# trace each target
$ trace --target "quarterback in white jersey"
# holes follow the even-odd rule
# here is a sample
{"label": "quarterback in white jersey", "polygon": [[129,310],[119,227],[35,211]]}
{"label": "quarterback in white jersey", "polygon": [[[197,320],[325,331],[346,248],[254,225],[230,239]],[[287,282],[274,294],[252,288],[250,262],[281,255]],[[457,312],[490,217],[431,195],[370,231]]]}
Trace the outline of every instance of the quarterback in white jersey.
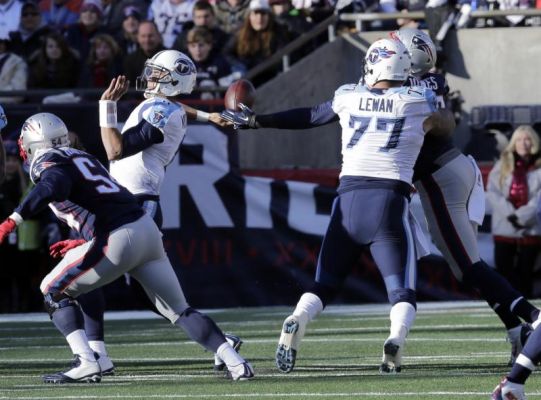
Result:
{"label": "quarterback in white jersey", "polygon": [[164,46],[168,49],[172,47],[176,38],[183,29],[185,23],[192,20],[193,8],[196,0],[153,0],[149,9],[148,19],[154,21],[163,39]]}
{"label": "quarterback in white jersey", "polygon": [[436,110],[436,100],[432,90],[419,87],[395,87],[384,90],[370,89],[361,85],[344,85],[337,90],[331,107],[339,117],[342,130],[342,167],[340,176],[363,176],[401,180],[411,185],[413,168],[424,139],[423,123],[427,116]]}

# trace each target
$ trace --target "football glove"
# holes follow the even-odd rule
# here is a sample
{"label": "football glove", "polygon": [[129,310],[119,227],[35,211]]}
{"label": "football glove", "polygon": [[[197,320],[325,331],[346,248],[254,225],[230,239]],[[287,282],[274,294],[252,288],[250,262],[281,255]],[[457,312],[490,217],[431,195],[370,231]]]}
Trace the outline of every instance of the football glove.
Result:
{"label": "football glove", "polygon": [[0,244],[4,241],[7,236],[16,229],[17,225],[17,223],[13,220],[14,219],[8,218],[1,224],[0,225]]}
{"label": "football glove", "polygon": [[4,110],[0,104],[0,130],[2,130],[7,124],[8,123],[6,115],[4,111]]}
{"label": "football glove", "polygon": [[51,245],[49,249],[50,255],[54,258],[59,258],[64,257],[67,252],[72,249],[87,242],[83,239],[77,239],[75,240],[68,240],[60,241]]}
{"label": "football glove", "polygon": [[220,114],[221,118],[229,122],[233,123],[234,129],[257,129],[258,127],[256,120],[256,116],[253,110],[248,107],[242,103],[238,103],[241,111],[237,112],[228,110],[225,110]]}

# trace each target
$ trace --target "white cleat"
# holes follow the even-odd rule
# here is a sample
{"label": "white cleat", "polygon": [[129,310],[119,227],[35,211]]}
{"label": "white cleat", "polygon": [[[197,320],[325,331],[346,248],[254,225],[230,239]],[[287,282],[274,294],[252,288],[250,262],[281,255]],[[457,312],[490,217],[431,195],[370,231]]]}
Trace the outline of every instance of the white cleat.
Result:
{"label": "white cleat", "polygon": [[253,379],[255,376],[253,368],[249,362],[245,362],[233,367],[228,367],[227,377],[235,381],[241,381]]}
{"label": "white cleat", "polygon": [[510,383],[505,377],[498,385],[494,390],[491,397],[491,400],[527,400],[524,392],[524,385],[511,382]]}
{"label": "white cleat", "polygon": [[383,349],[383,354],[382,363],[379,369],[380,373],[385,374],[395,374],[401,372],[402,351],[403,343],[401,344],[395,339],[387,339],[384,344]]}
{"label": "white cleat", "polygon": [[87,360],[76,354],[70,370],[65,371],[43,376],[44,383],[53,383],[57,384],[70,383],[99,383],[101,380],[101,370],[97,360]]}
{"label": "white cleat", "polygon": [[100,354],[96,352],[94,352],[95,357],[100,367],[102,376],[111,376],[115,374],[115,369],[114,365],[112,361],[107,354]]}
{"label": "white cleat", "polygon": [[[243,342],[239,337],[228,333],[225,333],[224,335],[227,341],[236,352],[238,353]],[[222,359],[216,354],[214,356],[214,365],[213,369],[217,372],[222,371],[225,369],[226,365]]]}
{"label": "white cleat", "polygon": [[281,372],[288,373],[292,371],[295,364],[297,352],[300,342],[301,336],[299,333],[300,324],[296,316],[291,315],[286,318],[283,324],[282,330],[275,356],[276,366]]}

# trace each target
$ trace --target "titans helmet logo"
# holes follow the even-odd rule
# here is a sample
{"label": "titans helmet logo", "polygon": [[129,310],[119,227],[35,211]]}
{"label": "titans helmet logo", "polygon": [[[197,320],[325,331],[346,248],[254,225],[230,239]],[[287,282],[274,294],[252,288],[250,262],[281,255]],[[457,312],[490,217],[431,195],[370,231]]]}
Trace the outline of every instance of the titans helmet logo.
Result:
{"label": "titans helmet logo", "polygon": [[181,75],[188,75],[196,72],[195,66],[194,65],[191,61],[184,58],[179,58],[175,63],[176,67],[175,68],[176,72],[180,74]]}
{"label": "titans helmet logo", "polygon": [[392,55],[396,54],[396,52],[392,50],[388,50],[387,48],[374,48],[370,53],[367,58],[368,62],[371,64],[375,64],[384,59],[390,58]]}

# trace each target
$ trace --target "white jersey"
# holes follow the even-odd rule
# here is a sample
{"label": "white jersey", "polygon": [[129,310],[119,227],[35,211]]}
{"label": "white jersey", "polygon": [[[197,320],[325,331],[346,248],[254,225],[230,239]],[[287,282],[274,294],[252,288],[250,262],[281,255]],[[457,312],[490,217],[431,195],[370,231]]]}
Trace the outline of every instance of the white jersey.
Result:
{"label": "white jersey", "polygon": [[110,174],[133,194],[143,194],[158,195],[164,178],[165,168],[173,159],[186,133],[187,119],[184,109],[181,105],[161,97],[154,97],[144,101],[132,111],[123,128],[122,133],[140,123],[143,119],[161,131],[164,137],[163,142],[155,144],[134,155],[119,160],[111,161],[110,166]]}
{"label": "white jersey", "polygon": [[399,180],[411,184],[414,166],[424,139],[423,121],[436,109],[436,100],[433,90],[421,87],[398,87],[385,90],[369,89],[364,86],[351,84],[342,86],[336,91],[333,101],[333,110],[339,116],[342,129],[342,167],[340,176],[363,176]]}
{"label": "white jersey", "polygon": [[163,43],[166,48],[171,48],[178,35],[183,29],[185,23],[192,20],[192,16],[195,0],[185,0],[178,4],[171,3],[170,0],[153,0],[149,9],[148,19],[155,22],[163,39]]}

